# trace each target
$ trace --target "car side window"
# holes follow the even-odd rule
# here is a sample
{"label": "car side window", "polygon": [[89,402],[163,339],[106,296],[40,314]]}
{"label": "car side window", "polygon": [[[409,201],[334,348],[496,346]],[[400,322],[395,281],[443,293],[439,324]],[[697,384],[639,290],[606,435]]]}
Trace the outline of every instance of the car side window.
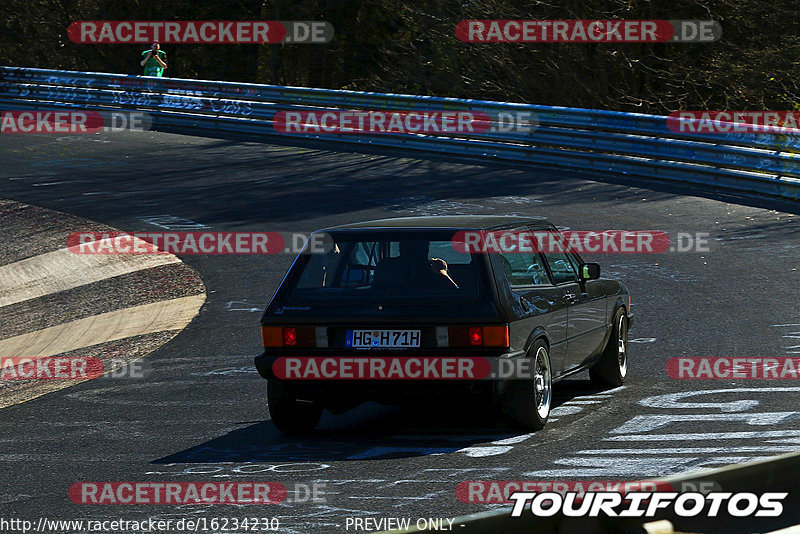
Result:
{"label": "car side window", "polygon": [[573,253],[568,255],[568,257],[576,273],[580,273],[580,266],[582,263],[576,255],[576,254]]}
{"label": "car side window", "polygon": [[526,287],[538,285],[549,285],[550,283],[546,270],[539,255],[535,253],[515,253],[498,253],[499,260],[509,284],[512,288],[517,287]]}
{"label": "car side window", "polygon": [[379,242],[358,242],[351,252],[349,260],[345,263],[343,272],[340,280],[336,281],[331,279],[330,283],[344,288],[361,287],[369,286],[371,282],[376,264],[378,260],[379,246]]}
{"label": "car side window", "polygon": [[375,266],[377,262],[377,250],[378,242],[359,242],[354,249],[350,261],[350,265],[371,266]]}
{"label": "car side window", "polygon": [[571,281],[577,281],[577,273],[572,261],[566,253],[546,253],[544,255],[554,278],[554,283],[558,284]]}

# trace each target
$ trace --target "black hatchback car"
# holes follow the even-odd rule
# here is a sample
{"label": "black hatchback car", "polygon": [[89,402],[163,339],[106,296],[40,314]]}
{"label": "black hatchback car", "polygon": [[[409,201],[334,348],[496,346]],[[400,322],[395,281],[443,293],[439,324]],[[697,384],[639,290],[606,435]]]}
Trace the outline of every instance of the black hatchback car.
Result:
{"label": "black hatchback car", "polygon": [[[328,228],[311,235],[324,236],[327,244],[322,251],[299,253],[261,318],[264,353],[255,358],[256,369],[268,382],[268,408],[276,428],[287,433],[310,431],[317,425],[323,408],[338,414],[369,400],[390,404],[437,395],[478,394],[501,409],[513,425],[530,431],[542,428],[549,418],[553,383],[567,376],[588,369],[593,382],[607,386],[621,386],[627,373],[627,335],[633,319],[628,291],[621,281],[600,278],[600,267],[570,252],[516,251],[490,253],[463,247],[464,235],[499,231],[559,233],[552,224],[541,218],[502,216],[438,216],[384,219]],[[456,361],[453,369],[464,370],[476,361],[486,362],[493,371],[478,378],[447,380],[436,374],[449,361]],[[494,372],[499,362],[528,372],[501,376]],[[395,366],[396,374],[374,374],[386,364]],[[433,373],[416,380],[423,368]]]}

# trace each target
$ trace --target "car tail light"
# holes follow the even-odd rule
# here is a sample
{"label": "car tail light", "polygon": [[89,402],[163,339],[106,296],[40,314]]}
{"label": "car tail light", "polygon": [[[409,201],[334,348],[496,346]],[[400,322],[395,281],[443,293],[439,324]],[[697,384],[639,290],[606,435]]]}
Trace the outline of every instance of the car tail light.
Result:
{"label": "car tail light", "polygon": [[295,346],[297,343],[297,337],[296,328],[292,327],[283,327],[283,342],[284,346]]}
{"label": "car tail light", "polygon": [[274,327],[262,326],[262,338],[264,347],[279,347],[283,346],[283,336],[281,327]]}
{"label": "car tail light", "polygon": [[480,346],[483,344],[483,340],[482,329],[481,327],[470,327],[468,334],[468,340],[469,344],[475,346],[475,345]]}
{"label": "car tail light", "polygon": [[328,347],[327,330],[325,327],[303,326],[262,326],[262,338],[264,347]]}
{"label": "car tail light", "polygon": [[446,328],[446,335],[442,327],[437,327],[437,345],[440,347],[466,347],[470,346],[475,347],[481,346],[486,347],[509,347],[509,328],[507,324],[500,326],[474,326],[470,327],[462,326],[452,326]]}
{"label": "car tail light", "polygon": [[631,297],[629,294],[628,301],[628,312],[630,312],[631,306]]}
{"label": "car tail light", "polygon": [[508,324],[503,326],[493,326],[483,327],[483,342],[484,346],[499,347],[510,347],[509,332]]}

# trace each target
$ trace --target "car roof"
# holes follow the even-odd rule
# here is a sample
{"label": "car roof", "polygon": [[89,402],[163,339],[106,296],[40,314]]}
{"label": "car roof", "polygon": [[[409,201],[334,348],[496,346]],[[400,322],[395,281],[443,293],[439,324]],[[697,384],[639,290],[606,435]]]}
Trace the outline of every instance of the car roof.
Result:
{"label": "car roof", "polygon": [[522,216],[484,215],[458,215],[454,216],[433,216],[403,217],[371,220],[347,224],[328,228],[322,231],[334,231],[356,229],[360,230],[385,229],[459,229],[482,230],[500,227],[528,224],[534,224],[538,226],[551,226],[550,222],[543,217]]}

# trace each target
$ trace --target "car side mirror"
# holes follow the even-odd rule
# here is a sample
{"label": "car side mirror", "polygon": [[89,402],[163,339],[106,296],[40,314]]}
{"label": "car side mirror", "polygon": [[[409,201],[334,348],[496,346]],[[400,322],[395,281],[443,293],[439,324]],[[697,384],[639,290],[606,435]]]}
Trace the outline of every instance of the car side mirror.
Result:
{"label": "car side mirror", "polygon": [[599,279],[600,277],[600,265],[597,263],[585,263],[580,265],[580,280],[583,281]]}

